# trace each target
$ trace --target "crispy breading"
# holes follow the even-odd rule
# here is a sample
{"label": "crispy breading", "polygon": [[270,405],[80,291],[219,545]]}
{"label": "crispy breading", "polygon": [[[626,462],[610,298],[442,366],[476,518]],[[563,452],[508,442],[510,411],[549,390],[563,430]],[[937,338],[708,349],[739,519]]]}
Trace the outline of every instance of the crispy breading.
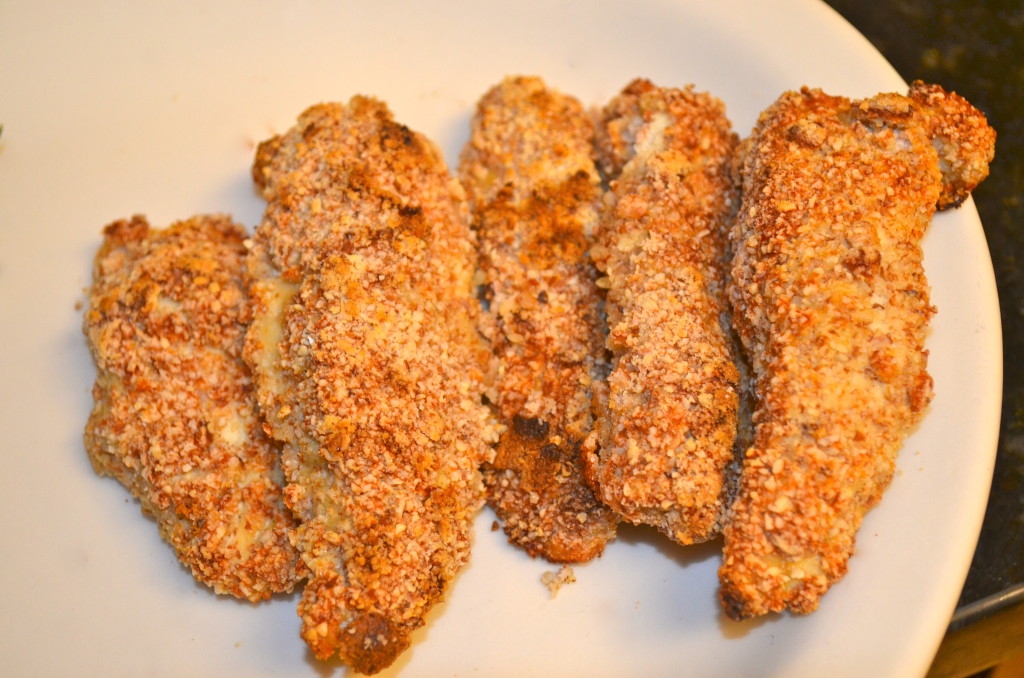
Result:
{"label": "crispy breading", "polygon": [[863,515],[877,503],[893,475],[896,455],[908,431],[920,420],[933,395],[924,342],[933,309],[922,263],[921,240],[936,208],[956,205],[986,176],[995,138],[981,114],[960,97],[916,82],[909,95],[883,94],[856,102],[811,89],[785,93],[762,114],[738,157],[737,171],[744,195],[739,216],[730,237],[734,255],[730,291],[737,329],[749,354],[756,381],[755,439],[744,460],[739,492],[726,529],[720,593],[725,612],[738,619],[787,609],[803,614],[818,608],[820,598],[846,571]]}
{"label": "crispy breading", "polygon": [[144,512],[153,516],[160,531],[195,577],[218,592],[256,601],[293,589],[305,571],[287,537],[293,521],[283,503],[278,451],[261,427],[250,372],[240,356],[251,309],[242,278],[245,231],[225,216],[200,216],[154,231],[143,216],[107,225],[96,260],[83,328],[98,369],[93,392],[95,404],[85,430],[85,447],[97,472],[114,477],[138,499]]}
{"label": "crispy breading", "polygon": [[552,89],[537,77],[509,76],[489,90],[478,102],[471,135],[462,153],[459,174],[468,195],[479,240],[485,302],[488,308],[486,329],[495,355],[493,394],[498,421],[505,426],[494,462],[483,467],[488,502],[502,521],[508,539],[531,555],[562,563],[583,563],[599,555],[614,535],[618,517],[596,499],[581,470],[581,443],[593,428],[592,387],[606,372],[601,294],[588,252],[598,220],[602,189],[593,158],[593,120],[576,99]]}
{"label": "crispy breading", "polygon": [[492,456],[493,422],[482,400],[487,350],[476,328],[479,306],[474,295],[475,248],[462,189],[450,175],[437,148],[423,136],[394,121],[384,103],[357,95],[346,104],[321,104],[307,109],[289,131],[260,144],[252,173],[269,204],[256,231],[248,264],[256,310],[244,353],[256,372],[260,400],[271,435],[282,441],[287,503],[301,521],[294,540],[312,574],[298,606],[303,637],[318,659],[335,654],[357,672],[371,674],[388,667],[410,643],[410,635],[445,594],[469,556],[473,520],[484,501],[479,466]]}
{"label": "crispy breading", "polygon": [[646,80],[635,80],[604,108],[598,128],[599,163],[611,183],[599,236],[592,252],[596,265],[606,273],[608,344],[613,356],[606,391],[599,391],[600,414],[595,435],[589,440],[588,471],[601,499],[628,521],[652,525],[682,544],[705,541],[719,532],[732,489],[729,470],[734,465],[739,401],[739,374],[730,334],[725,286],[726,233],[738,200],[729,178],[729,161],[737,142],[721,101],[692,89],[660,88]]}

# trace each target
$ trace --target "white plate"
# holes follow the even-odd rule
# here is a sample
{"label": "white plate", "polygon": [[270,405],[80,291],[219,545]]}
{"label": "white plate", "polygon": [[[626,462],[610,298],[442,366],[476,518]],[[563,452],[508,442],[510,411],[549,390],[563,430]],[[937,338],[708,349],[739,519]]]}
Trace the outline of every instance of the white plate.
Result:
{"label": "white plate", "polygon": [[[604,102],[636,75],[667,85],[694,84],[723,98],[741,134],[780,92],[806,83],[854,97],[903,88],[903,82],[867,42],[824,5],[812,0],[612,1],[471,2],[329,1],[181,3],[161,2],[7,2],[0,7],[0,423],[5,466],[0,476],[0,674],[41,676],[344,676],[344,670],[312,661],[298,637],[293,597],[257,606],[218,598],[194,583],[120,485],[93,475],[80,442],[94,372],[79,329],[82,297],[102,225],[138,211],[160,226],[195,213],[226,210],[251,227],[262,213],[247,174],[255,142],[287,128],[306,105],[366,92],[387,99],[400,120],[436,139],[454,162],[476,97],[507,73],[531,73],[591,104]],[[746,624],[728,622],[715,605],[718,545],[680,549],[642,530],[627,529],[597,562],[575,568],[578,580],[550,600],[540,576],[554,567],[519,554],[480,516],[472,563],[406,655],[385,676],[912,676],[924,673],[955,604],[975,544],[991,478],[999,408],[1001,350],[998,308],[990,261],[977,213],[971,203],[936,219],[924,246],[938,310],[929,344],[937,394],[931,412],[900,455],[900,471],[882,504],[867,517],[849,573],[809,618],[782,616]]]}

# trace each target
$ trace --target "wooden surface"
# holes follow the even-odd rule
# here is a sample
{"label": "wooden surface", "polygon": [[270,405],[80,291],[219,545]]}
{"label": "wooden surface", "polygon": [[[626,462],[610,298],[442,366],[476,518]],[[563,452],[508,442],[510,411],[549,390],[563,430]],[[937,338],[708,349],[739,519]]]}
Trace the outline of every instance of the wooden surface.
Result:
{"label": "wooden surface", "polygon": [[1020,603],[958,630],[950,632],[943,641],[928,674],[928,678],[961,678],[974,675],[1010,659],[1015,659],[1024,653],[1024,603]]}

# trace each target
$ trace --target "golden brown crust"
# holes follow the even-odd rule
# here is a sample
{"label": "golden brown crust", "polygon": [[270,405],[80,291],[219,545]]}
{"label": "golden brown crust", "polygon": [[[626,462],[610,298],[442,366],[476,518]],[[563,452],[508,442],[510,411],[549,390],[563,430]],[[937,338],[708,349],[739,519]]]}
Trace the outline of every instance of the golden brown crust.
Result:
{"label": "golden brown crust", "polygon": [[599,163],[612,183],[593,259],[606,276],[608,328],[613,368],[599,400],[601,410],[596,433],[589,441],[588,472],[602,499],[630,522],[652,524],[668,536],[683,544],[708,540],[719,531],[731,488],[728,471],[733,462],[737,423],[739,376],[729,335],[725,294],[725,233],[737,202],[727,168],[737,140],[720,102],[709,95],[686,89],[660,88],[645,80],[636,80],[604,108],[598,130]]}
{"label": "golden brown crust", "polygon": [[244,331],[250,315],[249,301],[241,279],[244,231],[225,216],[204,216],[177,223],[164,230],[151,230],[145,218],[138,216],[107,225],[97,257],[83,327],[99,371],[93,390],[95,405],[85,430],[85,446],[97,472],[114,477],[138,498],[144,511],[154,517],[161,533],[198,579],[216,591],[256,601],[293,588],[304,570],[287,537],[293,522],[283,503],[277,449],[262,431],[249,370],[241,359]]}
{"label": "golden brown crust", "polygon": [[[720,595],[727,614],[738,619],[786,609],[805,614],[817,608],[821,595],[845,573],[859,524],[891,479],[897,452],[908,430],[919,421],[932,396],[932,381],[926,370],[925,334],[932,313],[919,244],[937,204],[953,199],[984,175],[981,158],[991,157],[991,134],[944,116],[967,103],[945,98],[935,88],[913,90],[910,97],[886,93],[858,102],[808,89],[785,94],[762,114],[737,163],[744,198],[731,238],[734,256],[730,289],[736,326],[749,354],[756,380],[755,441],[745,457],[739,492],[726,528]],[[971,149],[969,154],[940,160],[935,148],[936,134],[946,134],[942,147]]]}
{"label": "golden brown crust", "polygon": [[917,115],[929,129],[929,136],[939,155],[939,165],[943,180],[942,190],[937,206],[941,210],[958,207],[988,175],[990,163],[994,157],[996,132],[988,123],[984,115],[962,97],[953,92],[948,92],[938,85],[916,81],[911,84],[908,96],[917,104]]}
{"label": "golden brown crust", "polygon": [[335,654],[360,673],[376,673],[395,661],[468,558],[474,517],[484,500],[478,465],[490,458],[493,426],[482,400],[486,350],[476,330],[477,301],[473,295],[474,247],[461,188],[450,176],[437,149],[427,139],[394,121],[384,103],[357,95],[347,105],[323,104],[306,109],[292,130],[260,145],[253,171],[269,205],[255,233],[248,265],[256,307],[244,354],[258,376],[260,400],[271,434],[284,442],[283,465],[287,481],[286,502],[302,521],[294,540],[312,574],[299,605],[303,637],[319,659]]}
{"label": "golden brown crust", "polygon": [[580,444],[593,428],[592,385],[605,371],[600,292],[588,253],[598,216],[601,188],[592,156],[593,122],[577,100],[547,87],[539,78],[519,76],[506,78],[481,97],[472,125],[472,135],[461,157],[460,176],[470,198],[481,255],[481,267],[488,308],[488,331],[496,360],[493,392],[498,420],[505,426],[494,462],[483,467],[488,501],[502,521],[509,540],[531,554],[556,562],[584,562],[600,554],[615,534],[616,515],[597,500],[582,474]]}

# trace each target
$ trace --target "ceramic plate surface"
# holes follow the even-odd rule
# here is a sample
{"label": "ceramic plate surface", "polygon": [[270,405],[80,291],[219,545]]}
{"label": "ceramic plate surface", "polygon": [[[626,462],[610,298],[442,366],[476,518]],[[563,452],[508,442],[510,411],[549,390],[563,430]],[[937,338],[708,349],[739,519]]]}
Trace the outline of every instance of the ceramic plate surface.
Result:
{"label": "ceramic plate surface", "polygon": [[[693,84],[724,99],[737,131],[746,135],[759,112],[785,90],[806,84],[855,98],[906,87],[897,75],[860,35],[823,4],[810,0],[635,1],[453,2],[245,1],[7,2],[0,4],[0,424],[4,465],[0,478],[0,673],[15,676],[345,676],[343,667],[314,661],[299,638],[294,595],[256,606],[217,597],[194,582],[121,486],[93,474],[81,443],[94,371],[80,330],[83,294],[104,224],[140,212],[158,226],[201,212],[227,212],[251,228],[263,210],[248,171],[256,142],[286,129],[307,105],[363,93],[386,99],[399,120],[436,140],[454,164],[477,97],[508,73],[535,74],[588,104],[602,104],[638,75],[664,85]],[[1001,354],[998,304],[988,251],[973,202],[936,219],[925,240],[926,264],[938,310],[929,341],[936,396],[927,418],[902,449],[897,475],[881,505],[865,520],[848,576],[826,596],[818,613],[800,618],[784,615],[742,624],[726,620],[716,602],[720,543],[683,549],[644,529],[627,529],[596,562],[574,568],[577,580],[551,599],[540,578],[555,567],[509,547],[487,511],[479,517],[472,562],[387,677],[638,676],[911,676],[924,674],[955,605],[975,545],[990,482],[998,426]]]}

